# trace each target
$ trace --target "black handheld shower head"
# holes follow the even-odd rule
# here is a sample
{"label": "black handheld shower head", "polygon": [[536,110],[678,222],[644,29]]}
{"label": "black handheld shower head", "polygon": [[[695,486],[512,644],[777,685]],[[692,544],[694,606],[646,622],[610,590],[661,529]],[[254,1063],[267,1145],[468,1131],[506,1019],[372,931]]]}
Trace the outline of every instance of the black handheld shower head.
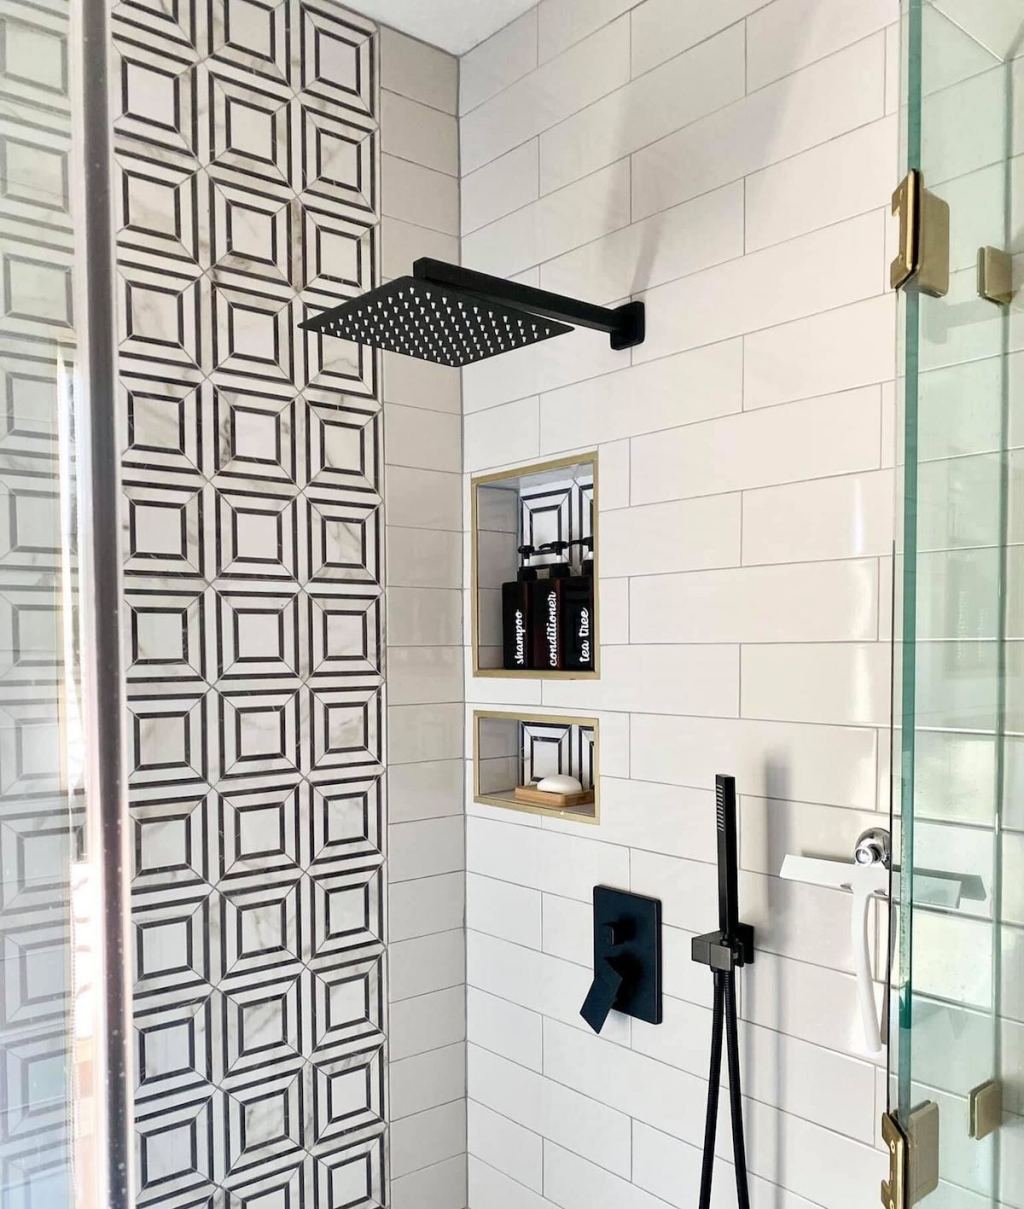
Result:
{"label": "black handheld shower head", "polygon": [[458,367],[570,332],[575,325],[609,332],[612,348],[623,349],[644,341],[644,303],[634,301],[617,308],[605,308],[424,257],[415,262],[412,276],[401,277],[301,322],[304,329],[451,366]]}

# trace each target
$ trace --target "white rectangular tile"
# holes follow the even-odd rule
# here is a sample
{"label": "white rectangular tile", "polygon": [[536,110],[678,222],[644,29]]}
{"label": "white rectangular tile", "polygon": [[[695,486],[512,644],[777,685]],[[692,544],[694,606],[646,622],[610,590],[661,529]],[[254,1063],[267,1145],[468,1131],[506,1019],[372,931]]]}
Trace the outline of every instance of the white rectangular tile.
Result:
{"label": "white rectangular tile", "polygon": [[[734,566],[740,561],[740,494],[734,493],[636,506],[601,515],[598,538],[601,574],[616,577]],[[638,484],[638,491],[644,491],[644,484]]]}
{"label": "white rectangular tile", "polygon": [[887,726],[890,718],[891,649],[886,643],[849,643],[825,644],[805,642],[742,646],[742,685],[741,712],[744,717],[775,720]]}
{"label": "white rectangular tile", "polygon": [[591,378],[630,366],[630,350],[612,351],[607,333],[578,328],[569,333],[517,350],[513,356],[491,358],[468,365],[463,371],[463,401],[466,415],[503,402],[554,390],[581,380],[581,376]]}
{"label": "white rectangular tile", "polygon": [[[714,111],[743,95],[743,31],[739,25],[694,48],[620,88],[610,78],[590,99],[597,102],[580,111],[541,135],[540,146],[541,193],[556,189],[667,135],[702,116]],[[626,53],[626,72],[618,82],[628,79],[628,38],[620,42]],[[621,38],[617,23],[605,28]],[[654,211],[646,209],[633,215],[640,218]],[[557,68],[559,60],[548,65],[548,69]]]}
{"label": "white rectangular tile", "polygon": [[459,872],[389,886],[389,906],[388,933],[389,941],[396,942],[433,933],[455,930],[464,925],[465,874]]}
{"label": "white rectangular tile", "polygon": [[545,1184],[549,1197],[565,1209],[661,1209],[662,1203],[627,1180],[607,1172],[567,1150],[551,1145],[545,1150]]}
{"label": "white rectangular tile", "polygon": [[[385,477],[385,499],[389,524],[405,527],[457,531],[462,531],[462,509],[461,478],[457,473],[390,464]],[[461,448],[461,433],[458,433],[456,450]]]}
{"label": "white rectangular tile", "polygon": [[392,706],[458,702],[463,701],[463,650],[459,647],[401,647],[391,644],[388,649],[388,671],[389,701]]}
{"label": "white rectangular tile", "polygon": [[458,123],[454,117],[386,89],[381,91],[381,151],[454,176],[459,176]]}
{"label": "white rectangular tile", "polygon": [[[468,986],[512,1003],[548,1018],[560,1020],[574,1029],[588,1029],[578,1013],[594,976],[589,968],[469,930],[466,937]],[[630,1018],[614,1014],[605,1025],[604,1035],[612,1041],[628,1043]]]}
{"label": "white rectangular tile", "polygon": [[[464,423],[464,470],[473,471],[537,458],[539,454],[539,401],[535,396],[466,415]],[[521,355],[522,349],[514,355]]]}
{"label": "white rectangular tile", "polygon": [[[666,136],[639,151],[634,158],[633,213],[634,221],[725,184],[884,116],[884,38],[880,33],[749,96],[725,97],[694,115],[689,125],[664,131]],[[703,49],[699,46],[673,62],[681,63]],[[719,37],[737,37],[729,31]]]}
{"label": "white rectangular tile", "polygon": [[449,817],[389,824],[388,874],[390,884],[464,870],[464,820],[457,815]]}
{"label": "white rectangular tile", "polygon": [[628,19],[620,19],[580,42],[555,61],[547,63],[466,114],[460,122],[463,171],[469,172],[547,129],[627,80],[629,74]]}
{"label": "white rectangular tile", "polygon": [[748,16],[747,91],[753,91],[881,30],[900,18],[899,0],[775,0]]}
{"label": "white rectangular tile", "polygon": [[646,0],[632,9],[631,46],[632,73],[635,77],[743,19],[746,15],[762,5],[765,0],[719,0],[714,4],[687,4],[674,0]]}
{"label": "white rectangular tile", "polygon": [[455,1101],[397,1121],[393,1124],[390,1134],[390,1170],[392,1181],[465,1153],[467,1116],[465,1101]]}
{"label": "white rectangular tile", "polygon": [[756,173],[746,178],[746,248],[748,252],[783,241],[876,208],[888,206],[897,170],[898,135],[895,117],[888,117],[855,130]]}
{"label": "white rectangular tile", "polygon": [[469,1156],[469,1203],[474,1206],[486,1206],[490,1209],[554,1209],[552,1203],[477,1158]]}
{"label": "white rectangular tile", "polygon": [[599,304],[610,304],[614,301],[743,254],[743,187],[739,181],[630,225],[558,256],[541,266],[541,284],[546,289],[583,298]]}
{"label": "white rectangular tile", "polygon": [[539,1072],[542,1065],[542,1017],[537,1013],[469,985],[467,989],[467,1036],[474,1044],[511,1060],[517,1064]]}
{"label": "white rectangular tile", "polygon": [[392,1180],[390,1186],[390,1209],[448,1209],[455,1205],[465,1205],[467,1189],[466,1155],[459,1155],[397,1179]]}
{"label": "white rectangular tile", "polygon": [[434,704],[426,705],[388,707],[388,760],[391,765],[453,759],[461,755],[463,747],[463,708],[457,704]]}
{"label": "white rectangular tile", "polygon": [[748,334],[744,338],[744,406],[748,409],[837,392],[893,378],[896,365],[896,311],[894,294],[887,294]]}
{"label": "white rectangular tile", "polygon": [[685,718],[637,714],[631,720],[631,768],[638,779],[705,788],[713,786],[716,773],[728,772],[736,777],[739,793],[763,797],[783,796],[797,800],[826,803],[872,810],[876,804],[875,766],[876,752],[875,730],[746,720]]}
{"label": "white rectangular tile", "polygon": [[654,1123],[676,1136],[690,1138],[703,1135],[703,1079],[656,1061],[599,1037],[550,1020],[545,1022],[545,1073],[558,1082],[635,1119]]}
{"label": "white rectangular tile", "polygon": [[380,26],[380,74],[382,87],[434,108],[453,115],[457,113],[459,61],[457,57],[387,26]]}
{"label": "white rectangular tile", "polygon": [[391,944],[389,951],[389,996],[392,1003],[459,985],[465,981],[465,959],[463,935],[460,929],[449,932],[434,934]]}
{"label": "white rectangular tile", "polygon": [[458,180],[454,177],[391,155],[381,155],[381,207],[384,215],[457,237],[460,229],[460,185]]}
{"label": "white rectangular tile", "polygon": [[466,927],[518,944],[539,949],[541,945],[541,896],[539,891],[481,875],[470,870],[466,880]]}
{"label": "white rectangular tile", "polygon": [[381,271],[386,278],[395,278],[411,274],[415,260],[422,256],[427,256],[447,262],[459,263],[459,242],[457,237],[429,228],[390,217],[385,217],[380,221]]}
{"label": "white rectangular tile", "polygon": [[628,508],[630,500],[630,449],[628,439],[601,444],[598,451],[600,486],[599,512],[603,514],[612,510]]}
{"label": "white rectangular tile", "polygon": [[[728,338],[877,295],[882,292],[885,255],[883,214],[879,212],[858,217],[647,291],[647,340],[634,351],[636,360],[645,360]],[[831,266],[828,274],[820,272],[822,263]]]}
{"label": "white rectangular tile", "polygon": [[628,1174],[630,1158],[630,1124],[626,1116],[551,1079],[521,1067],[487,1051],[470,1046],[468,1063],[468,1089],[470,1098],[557,1143],[568,1146],[608,1169],[623,1174]]}
{"label": "white rectangular tile", "polygon": [[544,834],[533,828],[476,818],[467,820],[467,869],[490,877],[589,901],[595,884],[624,884],[628,876],[628,856],[624,850],[592,839]]}
{"label": "white rectangular tile", "polygon": [[735,491],[877,468],[880,460],[880,395],[877,386],[718,419],[632,439],[631,495],[634,504]]}
{"label": "white rectangular tile", "polygon": [[571,710],[596,709],[615,711],[645,710],[670,713],[733,716],[738,712],[739,688],[739,648],[727,645],[703,645],[681,646],[659,644],[647,646],[613,646],[602,652],[601,677],[599,681],[567,680],[547,682],[544,686],[543,704]]}
{"label": "white rectangular tile", "polygon": [[391,1119],[395,1120],[465,1096],[466,1088],[466,1045],[460,1043],[389,1063]]}
{"label": "white rectangular tile", "polygon": [[539,195],[539,146],[536,139],[532,139],[491,161],[477,170],[462,177],[460,184],[462,215],[462,232],[464,236],[534,202]]}
{"label": "white rectangular tile", "polygon": [[460,114],[464,115],[534,69],[537,64],[537,11],[532,8],[460,58]]}
{"label": "white rectangular tile", "polygon": [[388,808],[389,820],[393,824],[460,813],[463,796],[463,768],[461,758],[395,766],[388,769]]}
{"label": "white rectangular tile", "polygon": [[743,492],[743,560],[744,564],[803,561],[889,555],[891,549],[897,503],[892,471],[886,470],[789,484]]}
{"label": "white rectangular tile", "polygon": [[386,352],[382,355],[383,373],[383,395],[384,401],[433,410],[457,413],[461,411],[461,370],[393,353]]}
{"label": "white rectangular tile", "polygon": [[561,189],[550,193],[465,236],[462,242],[462,257],[467,267],[507,278],[625,226],[630,222],[630,184],[629,159],[625,158]]}
{"label": "white rectangular tile", "polygon": [[468,1130],[467,1149],[469,1154],[531,1189],[540,1193],[543,1181],[543,1139],[533,1128],[527,1128],[493,1111],[475,1100],[470,1100],[468,1106]]}
{"label": "white rectangular tile", "polygon": [[630,9],[636,0],[542,0],[538,7],[538,45],[540,62],[544,62],[555,57],[586,36]]}
{"label": "white rectangular tile", "polygon": [[456,415],[388,403],[384,405],[386,453],[388,464],[459,473],[462,469],[460,454],[461,449],[460,418]]}
{"label": "white rectangular tile", "polygon": [[699,348],[549,391],[541,396],[541,451],[549,453],[576,447],[583,432],[598,441],[610,441],[679,426],[742,410],[742,340],[732,340]]}
{"label": "white rectangular tile", "polygon": [[387,580],[389,587],[440,588],[462,588],[462,572],[463,534],[458,532],[417,529],[388,525],[386,535]]}

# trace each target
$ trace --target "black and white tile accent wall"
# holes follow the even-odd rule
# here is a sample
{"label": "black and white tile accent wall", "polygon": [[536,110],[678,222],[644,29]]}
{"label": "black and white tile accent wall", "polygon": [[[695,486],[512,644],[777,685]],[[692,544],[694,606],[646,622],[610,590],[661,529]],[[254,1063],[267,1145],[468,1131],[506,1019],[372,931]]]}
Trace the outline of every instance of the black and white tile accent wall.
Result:
{"label": "black and white tile accent wall", "polygon": [[124,568],[133,835],[134,1010],[137,1042],[138,1203],[169,1209],[336,1209],[382,1205],[386,1188],[385,1063],[381,427],[376,358],[367,350],[300,332],[303,315],[378,284],[378,83],[375,27],[328,0],[127,0],[113,8],[115,140],[124,483]]}

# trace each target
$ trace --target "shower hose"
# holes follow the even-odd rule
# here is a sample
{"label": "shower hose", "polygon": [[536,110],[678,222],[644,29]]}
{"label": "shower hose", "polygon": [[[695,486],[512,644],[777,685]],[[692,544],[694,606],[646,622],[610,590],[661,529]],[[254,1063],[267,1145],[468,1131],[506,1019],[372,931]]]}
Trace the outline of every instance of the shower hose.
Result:
{"label": "shower hose", "polygon": [[743,1124],[738,1035],[735,972],[715,969],[714,974],[714,998],[709,1079],[699,1209],[710,1209],[714,1166],[723,1042],[723,1032],[727,1053],[735,1177],[738,1209],[750,1209]]}

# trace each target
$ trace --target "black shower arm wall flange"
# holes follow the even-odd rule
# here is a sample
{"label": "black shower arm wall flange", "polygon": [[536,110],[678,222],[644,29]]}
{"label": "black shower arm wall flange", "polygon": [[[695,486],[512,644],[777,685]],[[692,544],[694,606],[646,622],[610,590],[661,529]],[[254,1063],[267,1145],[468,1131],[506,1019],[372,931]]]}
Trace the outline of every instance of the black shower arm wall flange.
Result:
{"label": "black shower arm wall flange", "polygon": [[413,264],[413,276],[418,280],[441,287],[447,286],[473,295],[482,302],[510,306],[553,320],[610,333],[611,348],[619,350],[642,344],[645,337],[645,311],[643,301],[633,301],[616,308],[603,307],[465,268],[431,258],[419,258]]}

